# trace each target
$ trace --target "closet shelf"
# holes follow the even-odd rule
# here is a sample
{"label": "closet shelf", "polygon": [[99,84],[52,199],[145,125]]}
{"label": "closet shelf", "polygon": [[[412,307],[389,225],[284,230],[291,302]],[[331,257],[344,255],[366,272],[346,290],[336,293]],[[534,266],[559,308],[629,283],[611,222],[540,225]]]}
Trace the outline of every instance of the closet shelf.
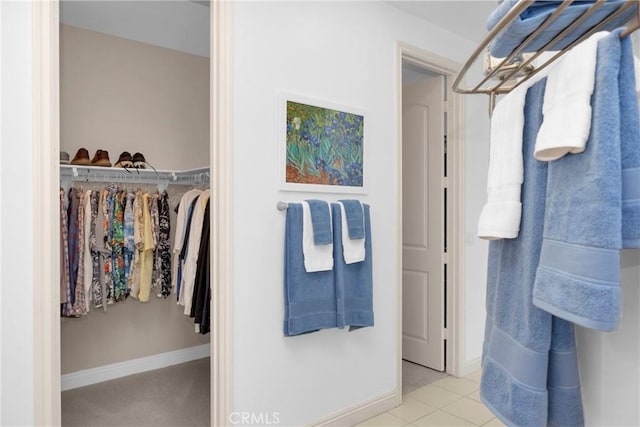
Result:
{"label": "closet shelf", "polygon": [[74,182],[82,181],[87,182],[107,182],[141,184],[156,184],[165,188],[165,190],[167,185],[194,185],[209,184],[210,174],[210,168],[206,167],[184,170],[123,169],[123,168],[70,165],[60,165],[60,175],[61,181]]}

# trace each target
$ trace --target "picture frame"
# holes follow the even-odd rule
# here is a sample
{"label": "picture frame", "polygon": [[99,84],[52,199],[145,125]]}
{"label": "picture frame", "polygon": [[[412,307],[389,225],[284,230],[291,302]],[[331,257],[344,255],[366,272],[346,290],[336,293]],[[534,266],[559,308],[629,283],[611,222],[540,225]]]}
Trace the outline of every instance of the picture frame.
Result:
{"label": "picture frame", "polygon": [[278,155],[279,159],[278,180],[280,190],[289,191],[335,193],[358,194],[366,194],[366,117],[363,110],[334,103],[289,93],[282,92],[278,98],[278,117],[277,121],[279,145]]}

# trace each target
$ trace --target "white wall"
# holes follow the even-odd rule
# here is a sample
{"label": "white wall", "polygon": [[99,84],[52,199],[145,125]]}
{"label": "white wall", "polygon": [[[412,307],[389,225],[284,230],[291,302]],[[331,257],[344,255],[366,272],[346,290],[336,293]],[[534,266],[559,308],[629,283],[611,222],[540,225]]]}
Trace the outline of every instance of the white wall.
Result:
{"label": "white wall", "polygon": [[[4,90],[3,69],[4,56],[3,55],[3,46],[1,41],[4,39],[3,27],[3,6],[0,1],[0,166],[2,163],[2,148],[3,132],[5,119],[2,113],[2,102]],[[2,422],[2,345],[2,341],[0,338],[0,425]],[[0,173],[0,242],[2,241],[2,230],[3,226],[2,221],[2,210],[3,206],[2,197],[2,176]],[[0,309],[2,306],[2,285],[3,281],[2,268],[3,261],[2,254],[2,244],[0,243]],[[0,316],[0,331],[2,331],[2,316]]]}
{"label": "white wall", "polygon": [[0,313],[2,348],[0,368],[2,401],[0,407],[2,425],[33,425],[33,351],[33,273],[32,132],[32,41],[31,4],[27,2],[2,2],[1,40],[2,46],[2,156],[0,166],[0,188],[3,202],[0,214],[1,243],[2,249],[0,287],[2,294]]}
{"label": "white wall", "polygon": [[140,151],[155,169],[187,169],[208,166],[209,151],[209,59],[204,57],[66,25],[60,25],[60,147],[73,157],[79,148],[85,147],[92,158],[97,149],[107,150],[112,164],[116,163],[121,152],[128,151],[131,155]]}
{"label": "white wall", "polygon": [[[397,217],[395,124],[395,41],[402,41],[460,62],[470,53],[474,44],[385,4],[374,2],[331,2],[251,3],[239,2],[234,5],[233,37],[234,121],[234,213],[236,220],[234,228],[234,403],[236,411],[279,412],[282,425],[303,425],[350,406],[392,392],[396,382],[396,277]],[[280,147],[276,138],[276,99],[280,89],[365,110],[366,145],[369,194],[361,198],[372,206],[375,327],[350,333],[336,329],[285,339],[282,333],[283,305],[283,252],[284,214],[274,208],[278,200],[296,201],[315,196],[333,200],[339,195],[278,192],[276,186],[277,164]],[[467,178],[466,198],[485,198],[484,182],[487,164],[477,158],[486,159],[486,98],[467,103],[467,148],[474,150],[466,157],[477,164]],[[487,260],[474,248],[483,244],[469,241],[470,255],[481,257],[466,261],[469,282],[478,288],[468,294],[475,304],[466,308],[467,327],[484,322],[484,277],[475,277]],[[481,356],[481,337],[470,337],[466,357],[471,360]],[[474,223],[479,211],[468,210],[468,223]]]}
{"label": "white wall", "polygon": [[591,426],[640,426],[640,354],[640,250],[622,250],[621,277],[623,289],[623,313],[620,328],[613,332],[600,332],[577,327],[578,350],[582,383],[586,425]]}
{"label": "white wall", "polygon": [[209,7],[188,0],[166,1],[88,1],[66,0],[61,2],[60,11],[60,19],[62,23],[82,28],[162,47],[173,49],[205,57],[209,57]]}
{"label": "white wall", "polygon": [[[486,199],[486,182],[489,158],[489,136],[490,126],[488,105],[489,101],[487,95],[464,95],[466,120],[465,135],[465,223],[465,354],[464,359],[469,370],[479,366],[482,350],[486,312],[485,306],[486,276],[488,249],[488,242],[477,238],[477,224],[479,216]],[[475,64],[469,75],[480,75],[481,70],[480,64]],[[467,84],[477,83],[479,78],[472,82],[470,78]]]}

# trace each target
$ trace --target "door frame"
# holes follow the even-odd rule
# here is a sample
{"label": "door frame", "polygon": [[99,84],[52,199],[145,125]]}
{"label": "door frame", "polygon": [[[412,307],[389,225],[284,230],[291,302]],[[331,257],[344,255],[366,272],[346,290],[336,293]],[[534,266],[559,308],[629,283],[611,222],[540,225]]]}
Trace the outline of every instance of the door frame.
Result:
{"label": "door frame", "polygon": [[451,85],[461,65],[446,58],[401,42],[397,42],[395,63],[396,69],[396,126],[397,192],[398,198],[396,215],[398,219],[396,256],[398,268],[397,275],[397,322],[396,344],[397,376],[396,394],[401,400],[402,392],[402,316],[403,312],[402,293],[402,70],[402,63],[406,62],[443,75],[447,77],[447,125],[447,186],[448,190],[447,229],[448,253],[447,251],[446,321],[448,334],[446,345],[446,372],[455,376],[464,375],[465,309],[464,245],[465,241],[464,200],[464,113],[462,96],[451,91]]}
{"label": "door frame", "polygon": [[[59,292],[55,286],[51,286],[52,278],[59,277],[60,244],[57,220],[59,213],[59,175],[58,158],[60,146],[59,123],[59,0],[32,2],[33,24],[33,193],[34,209],[33,213],[34,243],[33,261],[34,277],[33,288],[34,352],[33,356],[34,384],[34,425],[57,426],[61,425],[61,395]],[[210,14],[210,164],[213,169],[211,187],[214,194],[211,227],[215,236],[211,246],[212,282],[212,312],[211,367],[211,426],[226,426],[232,410],[232,349],[233,229],[232,168],[233,164],[231,82],[231,2],[223,0],[212,0]]]}

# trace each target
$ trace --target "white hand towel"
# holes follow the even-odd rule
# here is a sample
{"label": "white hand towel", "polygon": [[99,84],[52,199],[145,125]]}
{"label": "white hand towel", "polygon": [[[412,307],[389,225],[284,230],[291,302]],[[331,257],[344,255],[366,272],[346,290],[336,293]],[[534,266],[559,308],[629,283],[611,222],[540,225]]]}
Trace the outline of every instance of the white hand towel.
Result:
{"label": "white hand towel", "polygon": [[478,236],[483,239],[515,238],[518,236],[521,213],[521,205],[520,196],[523,179],[522,135],[524,123],[524,106],[527,89],[521,86],[507,94],[495,107],[492,116],[490,138],[490,155],[487,188],[487,201],[481,213],[478,226]]}
{"label": "white hand towel", "polygon": [[366,237],[359,239],[351,239],[349,236],[345,209],[342,202],[338,202],[341,210],[341,234],[344,260],[346,264],[351,264],[364,261],[366,256],[365,247],[365,241]]}
{"label": "white hand towel", "polygon": [[308,272],[315,272],[332,270],[334,265],[333,254],[333,244],[319,245],[315,245],[314,240],[313,228],[310,208],[308,202],[302,201],[303,217],[302,243],[305,269]]}
{"label": "white hand towel", "polygon": [[[552,64],[543,69],[518,87],[503,97],[495,106],[491,120],[490,143],[490,155],[487,186],[487,201],[481,212],[478,225],[478,235],[480,239],[493,240],[504,238],[518,238],[521,215],[521,187],[523,180],[523,155],[522,150],[524,119],[524,106],[528,88],[547,76],[555,66]],[[536,64],[542,64],[552,57],[554,52],[545,52],[537,59]]]}
{"label": "white hand towel", "polygon": [[558,159],[569,153],[577,154],[584,151],[591,127],[591,98],[594,88],[598,40],[610,33],[603,31],[595,34],[573,48],[560,59],[548,75],[543,104],[543,120],[537,136],[534,155],[537,160],[550,161]]}

